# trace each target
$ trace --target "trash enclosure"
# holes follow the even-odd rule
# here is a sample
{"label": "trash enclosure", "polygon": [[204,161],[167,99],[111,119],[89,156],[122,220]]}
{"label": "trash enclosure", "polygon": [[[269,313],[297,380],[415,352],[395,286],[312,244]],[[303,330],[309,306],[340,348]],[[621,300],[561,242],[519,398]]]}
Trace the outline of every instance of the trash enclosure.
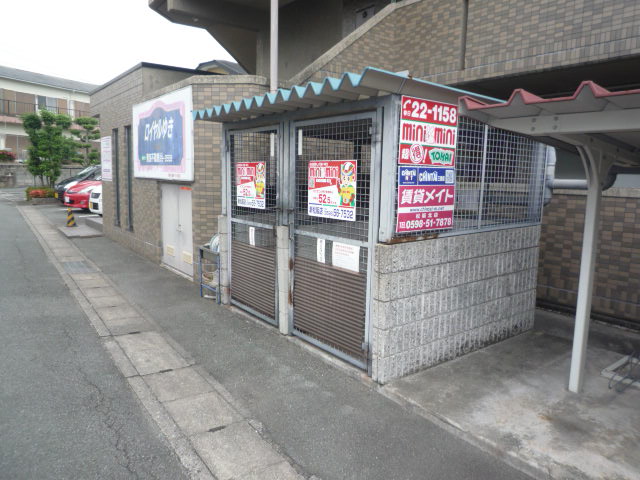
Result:
{"label": "trash enclosure", "polygon": [[223,163],[226,168],[224,218],[220,222],[223,302],[230,302],[279,327],[280,332],[297,336],[367,371],[379,383],[458,356],[530,328],[533,322],[537,252],[546,160],[553,150],[522,135],[513,134],[458,115],[458,97],[471,93],[368,67],[361,75],[352,74],[194,112],[196,120],[224,121],[225,136]]}

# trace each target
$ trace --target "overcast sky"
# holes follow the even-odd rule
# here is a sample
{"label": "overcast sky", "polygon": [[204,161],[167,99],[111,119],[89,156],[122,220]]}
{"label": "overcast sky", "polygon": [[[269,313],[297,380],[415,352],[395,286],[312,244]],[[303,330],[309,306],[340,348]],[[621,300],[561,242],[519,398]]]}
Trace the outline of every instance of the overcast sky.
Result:
{"label": "overcast sky", "polygon": [[191,68],[195,68],[199,63],[213,59],[232,59],[228,53],[204,30],[171,23],[148,7],[148,0],[7,0],[2,3],[2,46],[0,50],[0,65],[101,85],[142,61]]}

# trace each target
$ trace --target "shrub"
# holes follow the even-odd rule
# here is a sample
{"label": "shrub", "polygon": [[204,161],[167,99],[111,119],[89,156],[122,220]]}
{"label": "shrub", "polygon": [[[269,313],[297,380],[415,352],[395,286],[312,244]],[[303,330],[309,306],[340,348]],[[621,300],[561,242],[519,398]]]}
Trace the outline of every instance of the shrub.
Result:
{"label": "shrub", "polygon": [[16,160],[16,156],[13,152],[5,150],[0,150],[0,162],[12,162]]}
{"label": "shrub", "polygon": [[55,190],[51,188],[47,187],[28,187],[25,192],[26,192],[26,197],[28,201],[34,198],[54,198]]}

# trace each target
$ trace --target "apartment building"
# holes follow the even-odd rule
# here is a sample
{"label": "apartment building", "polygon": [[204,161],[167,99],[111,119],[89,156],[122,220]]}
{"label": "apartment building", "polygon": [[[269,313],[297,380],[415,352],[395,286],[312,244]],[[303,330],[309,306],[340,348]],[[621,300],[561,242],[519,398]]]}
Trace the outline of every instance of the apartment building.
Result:
{"label": "apartment building", "polygon": [[74,117],[90,116],[90,91],[94,89],[96,85],[46,75],[7,67],[0,65],[0,150],[8,150],[15,154],[18,160],[26,160],[28,155],[27,150],[30,144],[21,122],[20,115],[45,110]]}

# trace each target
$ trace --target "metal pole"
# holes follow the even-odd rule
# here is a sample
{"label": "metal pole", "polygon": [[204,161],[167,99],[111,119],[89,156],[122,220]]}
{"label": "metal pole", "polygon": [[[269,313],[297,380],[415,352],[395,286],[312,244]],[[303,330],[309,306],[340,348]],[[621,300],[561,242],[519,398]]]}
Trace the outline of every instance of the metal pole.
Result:
{"label": "metal pole", "polygon": [[584,381],[584,369],[586,359],[593,286],[597,248],[600,202],[601,198],[601,176],[600,167],[603,160],[601,152],[595,152],[587,147],[577,147],[584,165],[588,183],[588,187],[585,218],[579,282],[572,355],[569,384],[569,390],[575,393],[581,393]]}
{"label": "metal pole", "polygon": [[278,87],[278,0],[271,0],[270,15],[270,91],[273,92],[277,91]]}
{"label": "metal pole", "polygon": [[481,177],[479,193],[478,202],[478,210],[477,227],[478,229],[482,228],[484,198],[484,194],[486,177],[487,153],[488,145],[488,132],[489,126],[485,124],[484,127],[483,143],[482,160]]}

